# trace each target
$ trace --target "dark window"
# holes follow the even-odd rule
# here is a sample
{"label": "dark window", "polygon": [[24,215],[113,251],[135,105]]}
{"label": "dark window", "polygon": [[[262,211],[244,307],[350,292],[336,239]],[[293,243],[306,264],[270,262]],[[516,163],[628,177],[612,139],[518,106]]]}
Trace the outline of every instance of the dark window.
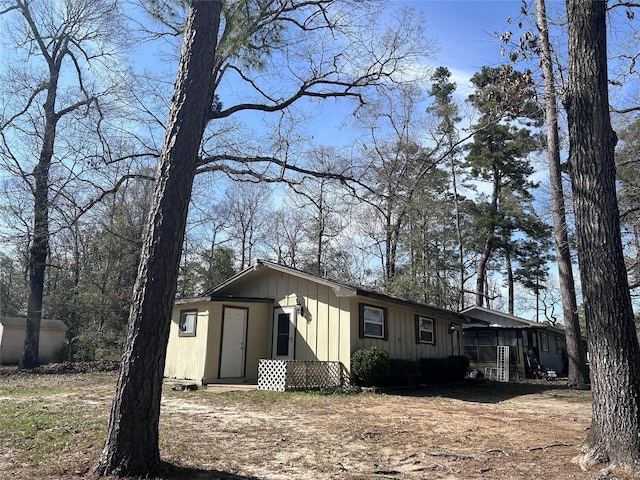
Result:
{"label": "dark window", "polygon": [[541,348],[542,352],[549,352],[549,339],[548,334],[544,333],[540,333],[540,338]]}

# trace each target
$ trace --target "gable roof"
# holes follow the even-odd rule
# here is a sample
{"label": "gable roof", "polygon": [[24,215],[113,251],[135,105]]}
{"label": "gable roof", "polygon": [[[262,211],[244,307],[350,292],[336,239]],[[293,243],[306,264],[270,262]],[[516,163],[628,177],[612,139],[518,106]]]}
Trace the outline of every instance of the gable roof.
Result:
{"label": "gable roof", "polygon": [[257,260],[254,265],[249,267],[214,287],[204,292],[203,296],[211,295],[216,293],[259,270],[266,268],[315,282],[316,283],[327,286],[333,289],[337,296],[342,297],[357,295],[357,289],[348,285],[337,282],[312,274],[278,264],[273,262],[261,260]]}
{"label": "gable roof", "polygon": [[269,269],[311,281],[331,288],[338,297],[348,297],[361,296],[392,303],[415,307],[445,314],[458,318],[459,320],[466,321],[467,317],[457,312],[436,307],[423,303],[392,296],[361,287],[347,284],[321,277],[317,275],[306,272],[272,262],[263,260],[257,260],[255,264],[249,267],[214,287],[204,292],[202,296],[214,299],[219,298],[220,292],[244,278],[254,275],[257,272],[264,269]]}
{"label": "gable roof", "polygon": [[487,323],[489,327],[531,328],[546,329],[558,333],[566,333],[563,329],[552,326],[548,324],[532,321],[506,313],[478,306],[472,306],[461,311],[461,313],[469,317],[473,320],[477,320],[481,323]]}

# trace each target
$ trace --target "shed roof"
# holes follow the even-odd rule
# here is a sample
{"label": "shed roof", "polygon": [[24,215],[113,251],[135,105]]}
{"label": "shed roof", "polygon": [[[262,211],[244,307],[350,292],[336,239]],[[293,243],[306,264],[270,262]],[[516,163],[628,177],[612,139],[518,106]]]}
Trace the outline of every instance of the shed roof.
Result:
{"label": "shed roof", "polygon": [[[0,324],[6,327],[26,327],[26,317],[10,317],[0,316]],[[60,320],[42,319],[40,327],[41,329],[60,330],[66,331],[68,328],[64,322]]]}
{"label": "shed roof", "polygon": [[214,287],[204,292],[203,296],[208,297],[212,300],[221,299],[221,292],[242,279],[253,275],[257,272],[265,268],[284,273],[308,280],[328,287],[332,289],[338,297],[346,297],[361,296],[392,303],[415,307],[434,312],[438,312],[455,317],[463,322],[467,321],[467,317],[457,312],[436,307],[420,302],[405,299],[378,292],[374,290],[335,281],[306,272],[272,262],[262,260],[258,260],[255,264],[249,267]]}
{"label": "shed roof", "polygon": [[[461,313],[470,317],[474,321],[471,323],[488,323],[487,327],[502,328],[522,328],[520,329],[533,328],[547,330],[557,333],[565,334],[564,330],[560,328],[554,327],[546,323],[542,323],[529,320],[506,313],[478,306],[474,306],[464,309]],[[474,314],[481,314],[476,320]]]}

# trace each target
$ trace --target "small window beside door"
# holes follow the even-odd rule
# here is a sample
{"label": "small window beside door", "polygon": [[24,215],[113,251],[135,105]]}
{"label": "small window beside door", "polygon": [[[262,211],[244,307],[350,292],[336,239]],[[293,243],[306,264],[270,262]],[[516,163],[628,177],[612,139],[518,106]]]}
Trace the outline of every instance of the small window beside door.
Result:
{"label": "small window beside door", "polygon": [[197,309],[193,310],[183,310],[180,312],[179,327],[179,336],[184,337],[191,337],[196,336],[196,330],[198,311]]}
{"label": "small window beside door", "polygon": [[277,317],[276,349],[276,356],[289,356],[290,324],[290,313],[279,313]]}

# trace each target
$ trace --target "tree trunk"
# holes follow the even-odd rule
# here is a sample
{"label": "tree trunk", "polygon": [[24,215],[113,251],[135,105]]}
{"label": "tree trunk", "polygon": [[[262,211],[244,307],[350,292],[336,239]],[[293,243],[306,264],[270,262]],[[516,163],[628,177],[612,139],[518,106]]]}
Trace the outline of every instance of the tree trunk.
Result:
{"label": "tree trunk", "polygon": [[495,164],[492,167],[493,174],[492,187],[491,212],[493,217],[490,222],[489,230],[486,237],[480,259],[476,265],[477,272],[475,300],[475,304],[482,307],[485,299],[486,299],[487,308],[490,308],[489,304],[488,289],[487,267],[495,244],[496,227],[495,220],[498,210],[498,205],[501,187],[501,176],[499,171]]}
{"label": "tree trunk", "polygon": [[486,277],[486,272],[488,263],[493,247],[493,233],[488,239],[486,239],[480,259],[477,263],[477,277],[476,282],[475,305],[479,306],[483,306],[486,292],[485,287],[487,278]]}
{"label": "tree trunk", "polygon": [[515,310],[514,291],[514,287],[515,283],[512,263],[511,256],[508,246],[505,249],[505,259],[507,274],[508,296],[508,314],[514,315]]}
{"label": "tree trunk", "polygon": [[179,67],[158,172],[154,195],[130,311],[128,332],[116,392],[112,406],[105,446],[94,468],[99,475],[145,475],[158,469],[161,465],[159,451],[159,424],[161,393],[166,350],[189,202],[203,131],[209,117],[214,91],[212,78],[221,8],[221,1],[190,1]]}
{"label": "tree trunk", "polygon": [[[464,247],[461,223],[460,200],[458,191],[455,156],[452,153],[451,162],[451,174],[453,194],[454,204],[454,212],[456,228],[458,263],[458,295],[457,306],[459,310],[463,310],[465,306],[465,276],[464,253]],[[450,148],[453,149],[452,145]]]}
{"label": "tree trunk", "polygon": [[586,368],[586,359],[581,336],[571,256],[569,244],[561,168],[560,150],[558,134],[558,120],[557,101],[551,49],[549,39],[545,0],[536,0],[537,14],[537,21],[541,50],[541,59],[544,75],[546,137],[552,202],[553,230],[556,248],[558,273],[562,302],[564,323],[566,335],[568,363],[568,378],[567,382],[569,386],[582,387],[588,379]]}
{"label": "tree trunk", "polygon": [[634,318],[623,255],[616,195],[614,152],[617,137],[611,127],[608,100],[606,33],[606,3],[599,0],[567,0],[569,53],[568,92],[565,100],[568,117],[570,148],[570,168],[576,217],[576,235],[585,313],[589,335],[593,400],[592,426],[580,460],[581,467],[586,468],[598,462],[608,462],[617,467],[640,473],[640,351],[634,325]]}
{"label": "tree trunk", "polygon": [[34,194],[34,209],[33,232],[28,263],[28,282],[29,292],[27,306],[27,315],[25,335],[25,341],[19,368],[26,369],[31,369],[39,366],[39,338],[42,313],[46,264],[49,250],[49,175],[54,149],[58,117],[55,111],[55,107],[60,67],[59,63],[50,61],[49,68],[49,81],[47,87],[47,95],[44,105],[45,125],[42,145],[38,161],[33,171],[35,185]]}

